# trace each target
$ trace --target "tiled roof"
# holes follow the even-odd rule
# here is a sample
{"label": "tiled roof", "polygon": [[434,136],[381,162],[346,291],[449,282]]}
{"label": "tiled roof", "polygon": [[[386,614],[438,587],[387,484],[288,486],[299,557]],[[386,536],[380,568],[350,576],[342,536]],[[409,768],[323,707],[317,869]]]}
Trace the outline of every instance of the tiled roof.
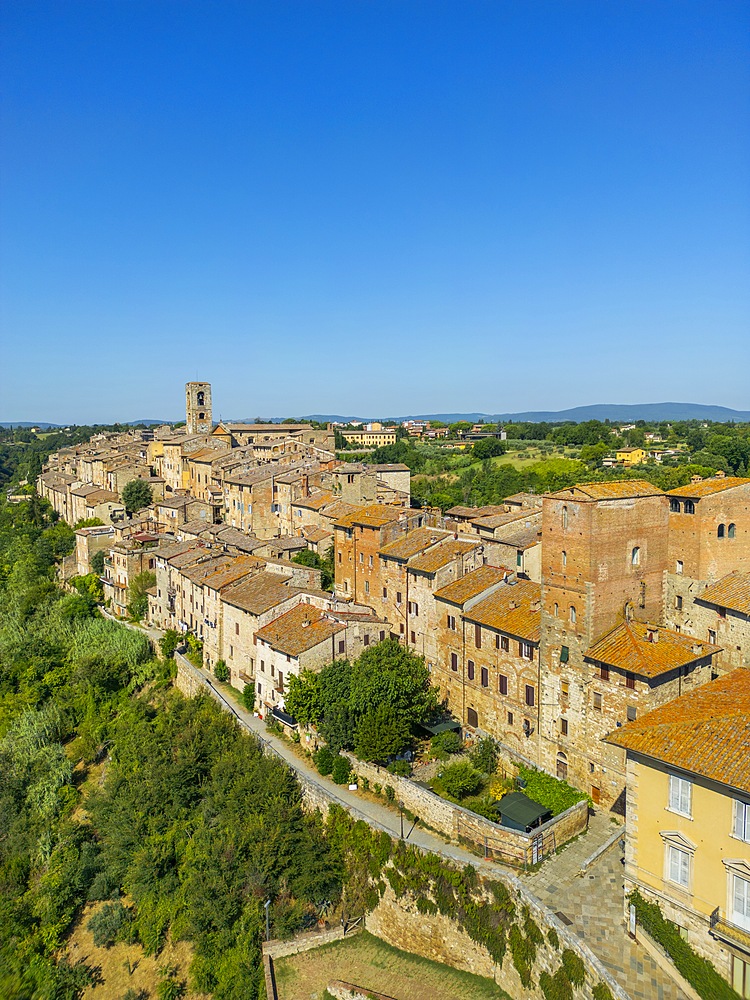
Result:
{"label": "tiled roof", "polygon": [[541,520],[541,511],[532,511],[521,508],[515,508],[510,511],[497,514],[483,516],[472,519],[472,524],[478,527],[493,530],[499,527],[516,522],[521,522],[535,518],[539,521]]}
{"label": "tiled roof", "polygon": [[410,467],[404,464],[393,463],[395,464],[378,464],[366,466],[367,470],[372,470],[377,473],[400,472],[410,472]]}
{"label": "tiled roof", "polygon": [[520,492],[505,498],[504,503],[509,504],[519,504],[526,507],[535,508],[541,508],[542,504],[542,496],[526,492]]}
{"label": "tiled roof", "polygon": [[231,587],[222,593],[222,600],[226,603],[247,611],[254,615],[259,615],[297,594],[298,590],[287,585],[289,578],[270,571],[263,571],[249,579]]}
{"label": "tiled roof", "polygon": [[506,584],[464,613],[465,619],[532,642],[539,643],[541,620],[541,585],[530,581],[518,579],[513,585]]}
{"label": "tiled roof", "polygon": [[750,478],[745,478],[724,476],[707,479],[681,487],[676,488],[668,492],[669,496],[699,499],[729,489],[750,484]]}
{"label": "tiled roof", "polygon": [[401,560],[406,560],[448,537],[451,533],[436,529],[422,527],[408,533],[381,547],[380,556]]}
{"label": "tiled roof", "polygon": [[459,518],[472,519],[478,517],[487,516],[504,512],[505,507],[496,505],[489,505],[481,507],[472,507],[461,505],[457,505],[445,511],[447,516],[455,518]]}
{"label": "tiled roof", "polygon": [[304,431],[312,430],[311,424],[305,424],[285,425],[287,424],[240,423],[221,421],[213,433],[221,432],[223,430],[244,432],[271,433],[290,435]]}
{"label": "tiled roof", "polygon": [[540,542],[541,528],[540,519],[532,518],[530,523],[523,519],[496,530],[494,536],[494,541],[523,550]]}
{"label": "tiled roof", "polygon": [[451,540],[412,558],[408,563],[409,569],[430,574],[447,565],[456,558],[471,551],[477,547],[479,542]]}
{"label": "tiled roof", "polygon": [[370,527],[380,527],[398,520],[401,509],[377,504],[356,508],[354,512],[346,515],[336,522],[337,526],[350,527],[354,525]]}
{"label": "tiled roof", "polygon": [[733,572],[705,590],[696,596],[696,599],[741,612],[746,615],[750,615],[750,572]]}
{"label": "tiled roof", "polygon": [[230,562],[207,569],[204,575],[196,574],[195,570],[183,574],[189,577],[193,582],[214,590],[220,590],[245,578],[250,574],[265,566],[264,560],[251,556],[234,557]]}
{"label": "tiled roof", "polygon": [[345,630],[345,624],[334,621],[314,606],[302,603],[298,605],[256,632],[256,638],[264,641],[280,652],[296,657],[301,653],[329,639],[337,633]]}
{"label": "tiled roof", "polygon": [[118,502],[120,498],[118,494],[108,490],[100,489],[88,494],[85,499],[87,505],[106,502]]}
{"label": "tiled roof", "polygon": [[332,532],[322,527],[318,527],[314,525],[303,525],[302,529],[301,529],[303,537],[313,544],[317,544],[324,540],[332,538]]}
{"label": "tiled roof", "polygon": [[740,669],[701,686],[617,730],[606,737],[606,742],[705,777],[750,794],[750,671]]}
{"label": "tiled roof", "polygon": [[196,451],[189,453],[185,456],[189,461],[200,462],[212,462],[219,458],[226,457],[226,451],[217,448],[203,447]]}
{"label": "tiled roof", "polygon": [[658,496],[665,495],[661,489],[644,480],[631,479],[625,480],[581,484],[549,494],[553,498],[562,500],[566,499],[586,501],[590,500],[594,501]]}
{"label": "tiled roof", "polygon": [[[649,678],[653,678],[720,651],[721,647],[704,642],[685,634],[679,633],[657,626],[632,620],[620,623],[591,646],[584,655],[589,659],[598,661]],[[651,641],[648,635],[655,635],[657,641]]]}
{"label": "tiled roof", "polygon": [[333,501],[333,494],[329,491],[323,491],[318,493],[314,493],[308,496],[298,498],[292,502],[292,506],[315,510],[319,510]]}
{"label": "tiled roof", "polygon": [[476,597],[488,588],[501,582],[510,571],[492,566],[483,565],[435,592],[434,597],[461,606],[469,600]]}

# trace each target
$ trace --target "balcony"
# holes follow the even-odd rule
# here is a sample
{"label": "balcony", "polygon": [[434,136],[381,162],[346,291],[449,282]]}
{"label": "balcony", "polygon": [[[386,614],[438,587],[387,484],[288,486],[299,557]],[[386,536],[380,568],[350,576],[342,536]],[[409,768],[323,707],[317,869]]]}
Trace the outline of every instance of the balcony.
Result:
{"label": "balcony", "polygon": [[710,914],[710,932],[714,937],[743,951],[750,956],[750,931],[744,929],[733,923],[721,914],[719,906]]}

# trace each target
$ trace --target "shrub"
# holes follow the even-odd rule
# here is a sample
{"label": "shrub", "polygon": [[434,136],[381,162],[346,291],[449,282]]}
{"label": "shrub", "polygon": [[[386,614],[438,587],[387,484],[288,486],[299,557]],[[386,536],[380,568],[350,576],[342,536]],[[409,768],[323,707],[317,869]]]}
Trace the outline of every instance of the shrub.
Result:
{"label": "shrub", "polygon": [[323,776],[330,775],[333,769],[334,763],[334,755],[327,746],[322,746],[313,756],[313,758],[319,773]]}
{"label": "shrub", "polygon": [[375,782],[373,785],[373,790],[375,795],[380,796],[382,793],[382,787],[380,783]]}
{"label": "shrub", "polygon": [[255,709],[255,689],[253,685],[245,683],[242,694],[242,700],[244,707],[251,712]]}
{"label": "shrub", "polygon": [[463,742],[459,733],[452,731],[448,731],[438,734],[431,739],[430,746],[432,753],[437,757],[444,759],[449,755],[460,752],[463,747]]}
{"label": "shrub", "polygon": [[395,791],[391,785],[385,785],[385,794],[388,802],[392,803],[395,799]]}
{"label": "shrub", "polygon": [[543,971],[540,976],[539,984],[545,1000],[573,1000],[574,995],[572,986],[565,973],[564,967],[557,970],[554,976],[550,976],[546,971]]}
{"label": "shrub", "polygon": [[180,634],[174,629],[167,630],[159,641],[159,645],[161,650],[162,656],[166,659],[171,659],[176,649],[180,642]]}
{"label": "shrub", "polygon": [[388,772],[401,777],[409,777],[411,774],[411,766],[408,761],[401,760],[391,762],[387,767]]}
{"label": "shrub", "polygon": [[480,740],[472,750],[470,754],[471,764],[481,772],[489,775],[494,773],[496,769],[498,761],[498,752],[493,740],[489,737],[485,737]]}
{"label": "shrub", "polygon": [[554,816],[558,815],[580,801],[586,800],[588,796],[568,784],[534,768],[528,768],[518,764],[519,776],[527,783],[524,792],[529,798],[551,810]]}
{"label": "shrub", "polygon": [[548,932],[547,936],[550,944],[554,949],[559,949],[560,945],[559,937],[554,927],[552,927]]}
{"label": "shrub", "polygon": [[593,1000],[614,1000],[612,993],[608,986],[602,980],[593,987]]}
{"label": "shrub", "polygon": [[565,949],[562,954],[562,962],[564,970],[571,984],[575,986],[582,986],[585,981],[585,967],[583,961],[576,953],[569,949]]}
{"label": "shrub", "polygon": [[678,970],[704,1000],[737,1000],[737,994],[719,974],[712,963],[696,954],[686,941],[682,938],[676,924],[664,917],[658,904],[647,902],[636,889],[628,898],[630,903],[635,906],[637,920],[651,936],[663,947],[674,963]]}
{"label": "shrub", "polygon": [[364,776],[358,778],[358,780],[361,787],[366,793],[369,789],[369,779]]}
{"label": "shrub", "polygon": [[218,659],[214,668],[214,673],[218,681],[227,682],[229,678],[229,671],[225,661],[222,659]]}
{"label": "shrub", "polygon": [[453,798],[460,799],[477,791],[481,784],[481,775],[469,762],[464,760],[448,766],[442,773],[441,781],[444,789]]}
{"label": "shrub", "polygon": [[109,947],[114,944],[121,932],[132,919],[132,915],[120,901],[107,903],[92,916],[86,925],[93,935],[94,943],[97,947]]}
{"label": "shrub", "polygon": [[334,782],[339,785],[348,784],[351,770],[349,762],[346,758],[340,755],[336,755],[333,760],[333,763],[331,775]]}

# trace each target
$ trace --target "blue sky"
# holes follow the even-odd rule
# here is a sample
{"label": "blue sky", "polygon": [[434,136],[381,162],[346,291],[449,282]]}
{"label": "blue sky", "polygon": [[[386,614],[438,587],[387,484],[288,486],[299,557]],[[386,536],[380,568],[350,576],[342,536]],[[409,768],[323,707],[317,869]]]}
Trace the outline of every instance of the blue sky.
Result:
{"label": "blue sky", "polygon": [[597,402],[692,401],[750,408],[750,6],[737,2],[442,0],[317,0],[22,2],[6,0],[0,9],[0,334],[0,419],[80,422],[179,417],[188,379],[212,381],[216,416],[296,415],[313,412],[377,414],[554,409]]}

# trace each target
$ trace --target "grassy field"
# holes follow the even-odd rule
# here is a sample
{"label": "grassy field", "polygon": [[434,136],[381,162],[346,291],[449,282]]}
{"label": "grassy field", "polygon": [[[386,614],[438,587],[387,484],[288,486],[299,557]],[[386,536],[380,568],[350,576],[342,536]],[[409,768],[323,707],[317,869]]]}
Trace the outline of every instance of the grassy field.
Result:
{"label": "grassy field", "polygon": [[274,967],[280,1000],[321,1000],[328,983],[338,979],[403,1000],[510,1000],[508,994],[490,980],[471,975],[391,947],[368,933],[364,932],[346,940],[275,961]]}

